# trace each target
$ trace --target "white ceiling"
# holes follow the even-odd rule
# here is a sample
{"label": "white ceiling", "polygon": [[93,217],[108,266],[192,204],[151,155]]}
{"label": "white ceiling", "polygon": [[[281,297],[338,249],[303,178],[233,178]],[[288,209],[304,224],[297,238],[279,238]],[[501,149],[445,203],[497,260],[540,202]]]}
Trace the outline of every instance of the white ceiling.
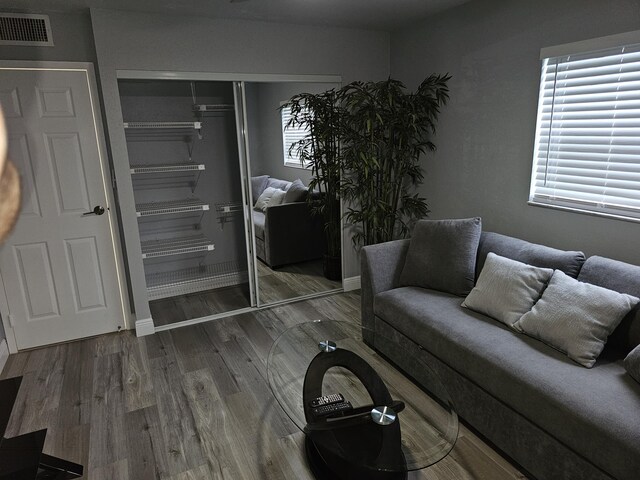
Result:
{"label": "white ceiling", "polygon": [[439,11],[465,3],[470,0],[2,0],[0,11],[20,10],[34,12],[52,12],[85,11],[90,7],[149,12],[256,20],[315,25],[326,25],[388,30],[392,30],[408,23],[412,23]]}

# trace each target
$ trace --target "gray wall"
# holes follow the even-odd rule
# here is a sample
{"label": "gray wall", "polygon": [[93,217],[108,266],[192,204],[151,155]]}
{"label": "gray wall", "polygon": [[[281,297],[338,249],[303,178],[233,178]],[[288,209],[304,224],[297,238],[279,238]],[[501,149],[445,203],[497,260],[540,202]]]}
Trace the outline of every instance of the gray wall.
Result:
{"label": "gray wall", "polygon": [[32,13],[43,13],[49,15],[53,39],[55,45],[50,47],[4,46],[0,46],[0,60],[29,60],[95,62],[96,56],[90,17],[88,13],[55,13],[38,11]]}
{"label": "gray wall", "polygon": [[640,2],[636,0],[609,2],[598,0],[541,0],[533,2],[497,0],[479,0],[437,15],[425,23],[393,33],[391,40],[391,74],[413,88],[430,72],[450,72],[451,102],[444,110],[435,139],[438,151],[425,161],[426,181],[422,189],[432,209],[431,218],[482,216],[485,230],[491,230],[566,249],[582,249],[588,254],[598,254],[640,264],[640,252],[636,246],[640,237],[640,224],[561,211],[527,205],[533,151],[540,70],[540,48],[639,29],[640,22]]}
{"label": "gray wall", "polygon": [[[88,14],[63,14],[38,11],[33,13],[45,13],[49,15],[54,43],[54,47],[0,46],[0,60],[56,61],[95,62],[96,56],[90,18]],[[0,322],[0,340],[5,339],[6,335],[3,327]]]}
{"label": "gray wall", "polygon": [[[122,113],[119,106],[116,70],[143,70],[259,74],[292,74],[305,75],[330,74],[341,75],[344,81],[359,80],[379,80],[389,75],[389,34],[381,32],[338,28],[298,26],[274,23],[225,20],[174,15],[145,14],[97,9],[91,9],[91,15],[107,121],[107,126],[118,185],[120,203],[124,212],[122,225],[127,237],[126,246],[130,257],[140,258],[140,246],[134,241],[137,235],[136,219],[133,215],[133,196],[130,177],[127,170],[127,151],[122,125]],[[132,285],[137,292],[144,292],[144,276],[140,265],[130,271]],[[150,317],[148,306],[139,296],[135,301],[136,316],[139,321]],[[347,276],[358,275],[358,262],[355,253],[349,252],[345,270]]]}

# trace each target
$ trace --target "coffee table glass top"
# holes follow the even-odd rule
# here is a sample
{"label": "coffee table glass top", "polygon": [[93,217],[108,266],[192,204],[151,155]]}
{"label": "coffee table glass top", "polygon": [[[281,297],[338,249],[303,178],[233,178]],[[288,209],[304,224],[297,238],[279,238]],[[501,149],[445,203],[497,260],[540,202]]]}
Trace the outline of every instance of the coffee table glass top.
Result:
{"label": "coffee table glass top", "polygon": [[[275,398],[292,421],[311,438],[319,438],[324,447],[323,456],[334,458],[348,456],[350,462],[361,462],[369,468],[393,472],[411,471],[424,468],[437,462],[446,456],[454,446],[458,433],[458,419],[444,387],[433,370],[422,359],[412,358],[423,380],[427,378],[431,385],[437,385],[440,399],[434,399],[379,354],[363,342],[360,327],[352,323],[323,320],[299,324],[287,330],[275,341],[268,358],[268,381]],[[316,423],[308,421],[303,400],[303,391],[307,370],[312,361],[317,364],[317,355],[332,355],[334,344],[337,351],[341,349],[351,352],[371,366],[388,389],[394,405],[374,405],[371,396],[361,381],[351,370],[338,366],[329,368],[321,381],[321,396],[339,392],[353,407],[353,411],[336,414],[326,422],[333,422],[336,418],[344,424],[355,420],[341,418],[355,412],[361,412],[357,421],[361,422],[363,435],[370,437],[378,432],[390,432],[393,427],[399,432],[400,454],[373,459],[361,453],[353,455],[342,443],[325,442],[315,429]],[[358,442],[357,427],[350,427],[350,442]],[[396,440],[380,440],[381,445]],[[384,407],[393,408],[385,414]],[[391,427],[383,426],[391,420]]]}

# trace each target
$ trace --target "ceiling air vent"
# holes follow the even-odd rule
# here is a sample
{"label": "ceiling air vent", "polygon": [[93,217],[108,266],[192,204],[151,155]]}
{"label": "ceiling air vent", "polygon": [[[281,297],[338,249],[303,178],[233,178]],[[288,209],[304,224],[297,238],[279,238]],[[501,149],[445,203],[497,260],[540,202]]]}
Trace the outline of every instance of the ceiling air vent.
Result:
{"label": "ceiling air vent", "polygon": [[51,33],[51,29],[48,15],[30,14],[22,14],[0,13],[0,45],[35,46],[54,46]]}

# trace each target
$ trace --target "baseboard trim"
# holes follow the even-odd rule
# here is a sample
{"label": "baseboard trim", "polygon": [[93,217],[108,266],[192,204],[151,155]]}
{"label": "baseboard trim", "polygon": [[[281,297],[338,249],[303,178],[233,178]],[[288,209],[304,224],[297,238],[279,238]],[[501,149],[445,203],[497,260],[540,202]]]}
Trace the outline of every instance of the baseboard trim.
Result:
{"label": "baseboard trim", "polygon": [[355,276],[353,277],[344,278],[343,281],[343,290],[346,292],[360,289],[361,287],[361,277],[359,276]]}
{"label": "baseboard trim", "polygon": [[155,330],[154,323],[152,318],[146,318],[148,319],[137,320],[135,323],[136,336],[139,337],[155,334]]}
{"label": "baseboard trim", "polygon": [[8,345],[6,339],[3,339],[0,343],[0,372],[1,374],[7,361],[9,356],[9,352]]}

